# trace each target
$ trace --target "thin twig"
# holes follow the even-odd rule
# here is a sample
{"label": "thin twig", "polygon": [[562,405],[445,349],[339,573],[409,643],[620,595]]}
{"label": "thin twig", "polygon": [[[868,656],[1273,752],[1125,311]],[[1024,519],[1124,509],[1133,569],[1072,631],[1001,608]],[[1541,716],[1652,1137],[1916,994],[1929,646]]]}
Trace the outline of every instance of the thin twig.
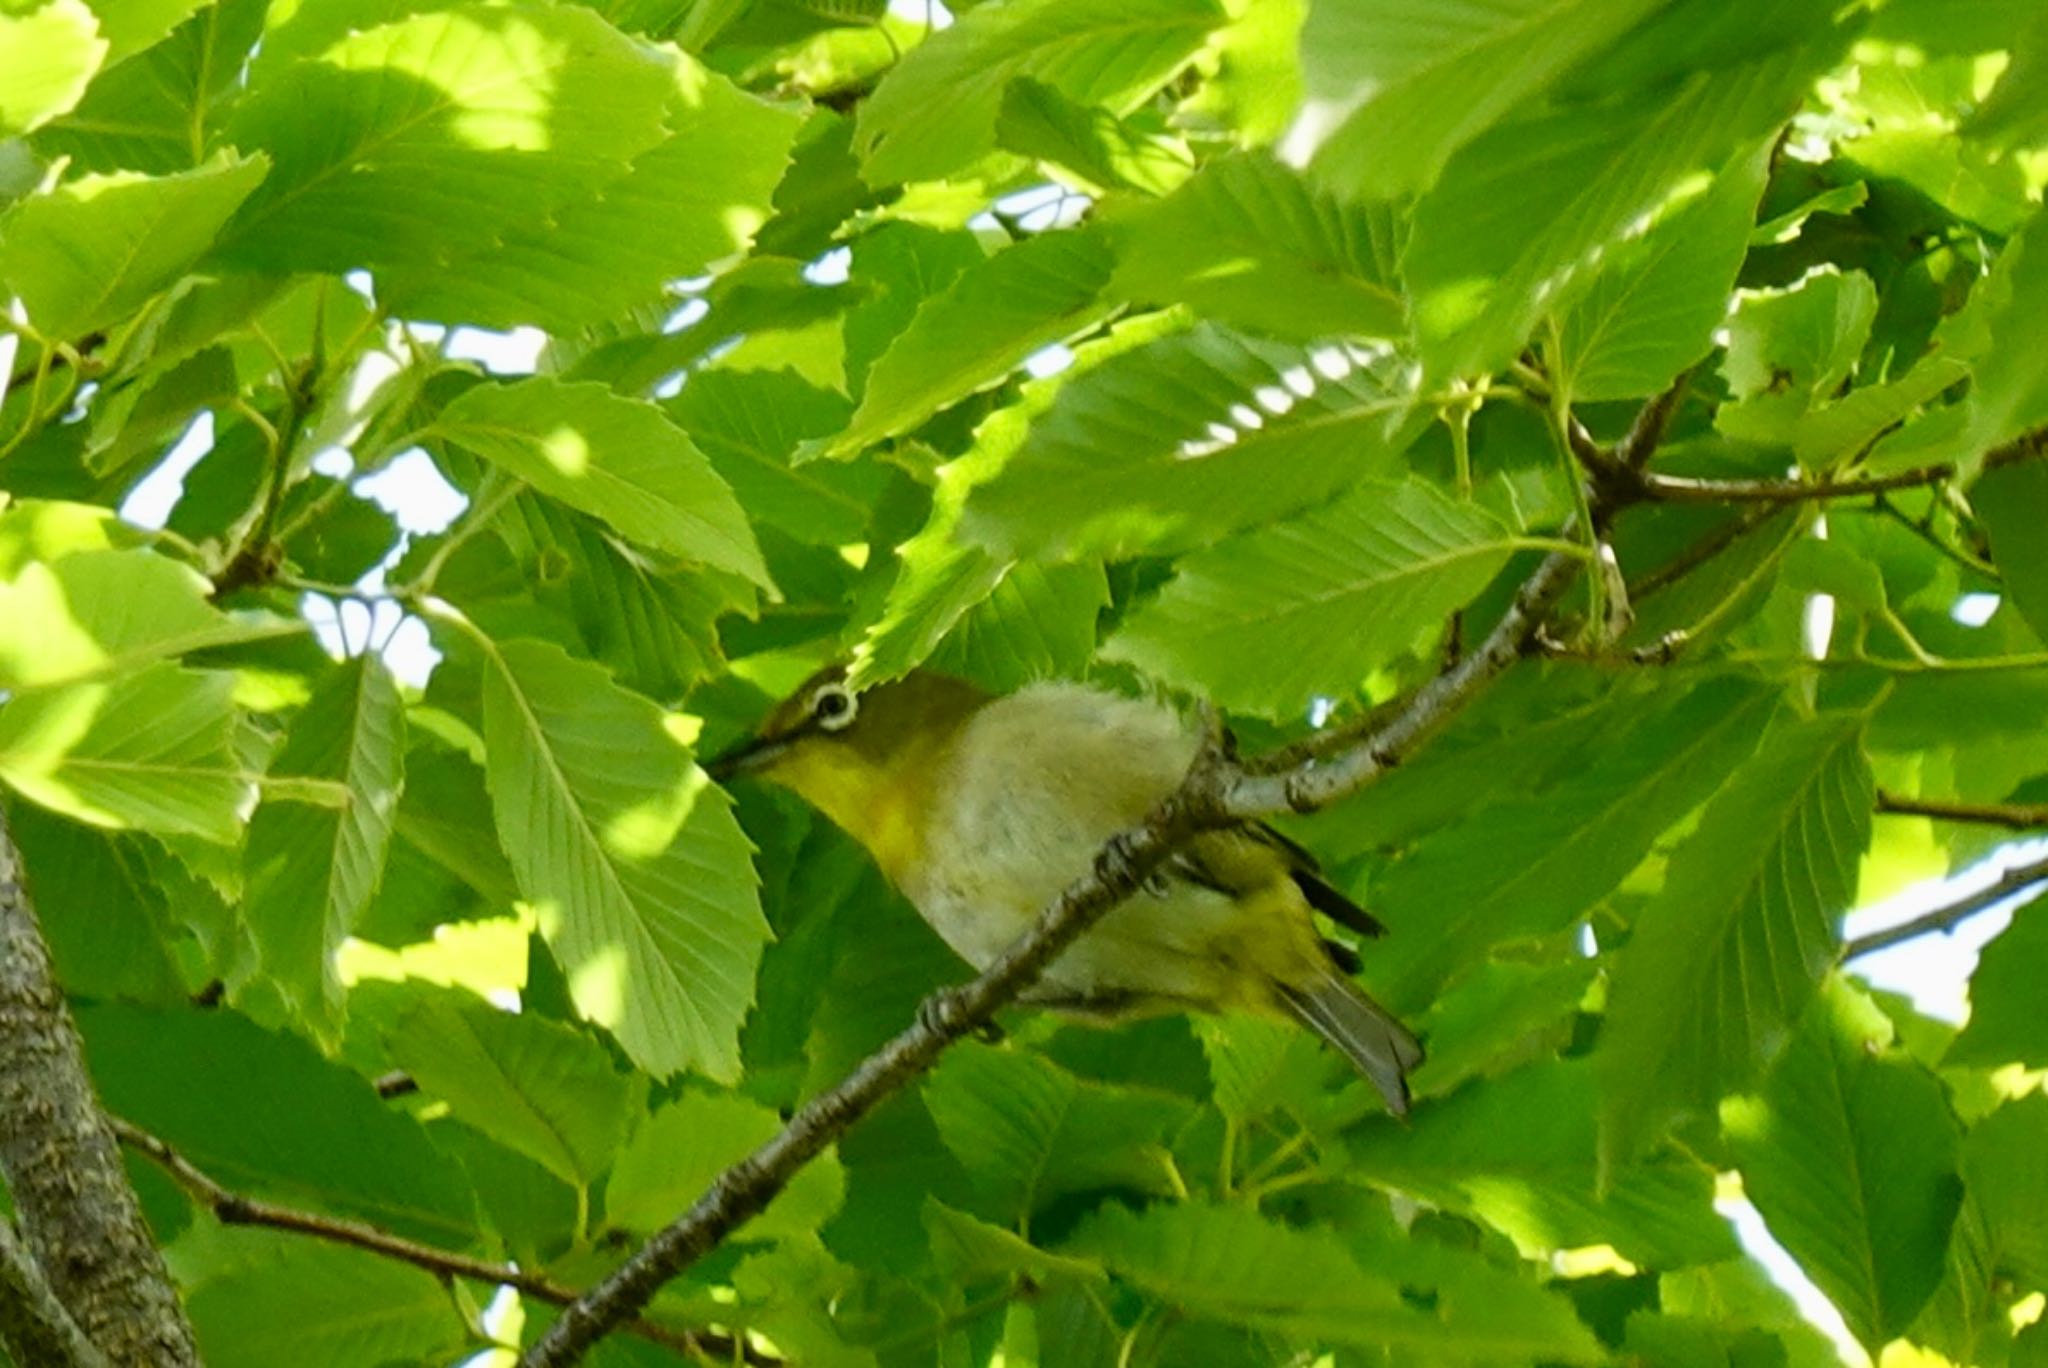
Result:
{"label": "thin twig", "polygon": [[2048,857],[2008,870],[1990,885],[1955,901],[1891,927],[1848,941],[1842,946],[1840,958],[1845,962],[1936,931],[1948,931],[1970,916],[2034,886],[2048,881]]}
{"label": "thin twig", "polygon": [[1880,790],[1877,795],[1875,811],[1883,814],[1919,816],[1950,821],[1999,826],[2018,831],[2048,828],[2048,804],[1977,803],[1907,797]]}
{"label": "thin twig", "polygon": [[[1956,465],[1942,462],[1884,475],[1805,479],[1730,479],[1685,477],[1645,473],[1638,474],[1644,499],[1662,502],[1693,503],[1752,503],[1781,504],[1882,494],[1887,491],[1936,485],[1952,480],[1959,473]],[[2028,432],[1987,452],[1979,467],[1988,470],[2048,454],[2048,426]]]}
{"label": "thin twig", "polygon": [[1674,557],[1628,585],[1632,600],[1639,603],[1670,586],[1715,558],[1747,534],[1760,528],[1784,513],[1784,505],[1762,504],[1751,506],[1742,516],[1729,518]]}
{"label": "thin twig", "polygon": [[1699,478],[1648,473],[1641,475],[1648,498],[1659,502],[1682,503],[1763,503],[1782,504],[1871,495],[1885,491],[1934,485],[1955,476],[1954,466],[1944,464],[1920,467],[1883,476],[1802,479],[1755,479]]}
{"label": "thin twig", "polygon": [[1642,471],[1657,451],[1691,383],[1694,371],[1688,370],[1677,378],[1671,386],[1643,406],[1628,431],[1613,450],[1613,461],[1632,471]]}
{"label": "thin twig", "polygon": [[[464,1256],[407,1240],[363,1223],[296,1210],[244,1196],[225,1187],[159,1137],[120,1118],[110,1118],[119,1142],[158,1165],[196,1202],[224,1224],[267,1228],[291,1232],[393,1259],[444,1277],[457,1277],[511,1288],[545,1303],[566,1307],[575,1303],[579,1294],[572,1288],[515,1266]],[[748,1364],[775,1365],[783,1362],[721,1332],[672,1329],[638,1318],[623,1321],[621,1327],[640,1337],[688,1355],[723,1363],[732,1363],[739,1352]]]}

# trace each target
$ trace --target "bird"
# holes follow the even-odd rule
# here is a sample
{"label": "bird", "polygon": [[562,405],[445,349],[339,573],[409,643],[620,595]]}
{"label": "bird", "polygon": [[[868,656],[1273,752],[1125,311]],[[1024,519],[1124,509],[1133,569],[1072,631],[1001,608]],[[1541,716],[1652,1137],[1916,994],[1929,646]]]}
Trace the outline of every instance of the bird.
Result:
{"label": "bird", "polygon": [[[793,791],[865,847],[880,869],[954,951],[979,971],[994,960],[1117,834],[1139,824],[1180,782],[1200,745],[1196,733],[1168,706],[1071,681],[1042,680],[1001,695],[927,667],[855,692],[843,662],[818,670],[769,713],[754,734],[705,766],[721,783],[748,774]],[[1409,1112],[1408,1075],[1424,1057],[1418,1038],[1351,980],[1360,963],[1349,947],[1321,936],[1312,912],[1370,937],[1386,928],[1324,879],[1309,851],[1264,824],[1245,823],[1199,834],[1053,962],[1025,1001],[1105,1022],[1177,1011],[1237,1011],[1296,1021],[1339,1050],[1378,1091],[1396,1117]]]}

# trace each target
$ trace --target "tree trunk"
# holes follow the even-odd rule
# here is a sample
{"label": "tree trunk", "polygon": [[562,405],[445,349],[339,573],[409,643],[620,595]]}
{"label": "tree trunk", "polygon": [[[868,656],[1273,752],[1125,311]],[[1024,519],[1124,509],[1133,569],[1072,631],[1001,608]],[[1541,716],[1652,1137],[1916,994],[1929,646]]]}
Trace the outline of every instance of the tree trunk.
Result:
{"label": "tree trunk", "polygon": [[199,1360],[188,1322],[122,1166],[119,1149],[92,1090],[75,1024],[52,974],[50,959],[23,881],[20,859],[0,812],[0,1163],[28,1246],[50,1287],[83,1332],[118,1368],[198,1368]]}

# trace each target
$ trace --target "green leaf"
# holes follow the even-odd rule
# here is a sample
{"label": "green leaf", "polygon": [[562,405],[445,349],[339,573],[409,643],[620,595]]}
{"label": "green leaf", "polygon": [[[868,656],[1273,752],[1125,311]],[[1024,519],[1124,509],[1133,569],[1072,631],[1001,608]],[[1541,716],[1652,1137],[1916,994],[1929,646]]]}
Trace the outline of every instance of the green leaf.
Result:
{"label": "green leaf", "polygon": [[1186,179],[1192,157],[1185,147],[1168,137],[1140,132],[1104,109],[1077,105],[1046,84],[1024,76],[1011,82],[1005,90],[996,125],[996,138],[1002,149],[1051,164],[1096,191],[1122,188],[1161,194]]}
{"label": "green leaf", "polygon": [[1189,1105],[1173,1096],[1085,1082],[1034,1053],[967,1043],[952,1049],[923,1085],[923,1097],[944,1142],[973,1178],[985,1202],[980,1214],[1006,1224],[1024,1220],[1052,1198],[1107,1186],[1165,1195],[1175,1190],[1164,1138],[1186,1118]]}
{"label": "green leaf", "polygon": [[679,74],[675,62],[627,38],[581,7],[455,5],[363,27],[327,32],[297,40],[268,36],[261,80],[237,110],[227,132],[234,146],[267,150],[278,169],[226,230],[221,258],[236,266],[277,271],[428,270],[522,232],[574,205],[596,221],[606,217],[595,198],[627,175],[634,160],[659,145]]}
{"label": "green leaf", "polygon": [[660,299],[667,282],[697,274],[709,263],[744,248],[768,214],[769,200],[782,173],[800,121],[794,111],[758,100],[682,53],[661,54],[673,67],[664,138],[635,157],[622,175],[541,217],[517,222],[493,239],[465,243],[450,259],[397,261],[379,276],[380,300],[412,317],[451,318],[495,328],[531,322],[557,330],[616,319],[635,306]]}
{"label": "green leaf", "polygon": [[434,423],[434,431],[548,495],[602,520],[627,539],[768,584],[768,576],[747,520],[732,492],[693,443],[654,406],[622,397],[596,382],[569,383],[537,375],[511,384],[474,386],[448,405]]}
{"label": "green leaf", "polygon": [[317,685],[310,700],[294,721],[269,772],[270,778],[324,781],[339,788],[339,802],[311,803],[288,788],[267,794],[249,823],[243,910],[266,974],[295,1009],[330,1044],[338,1033],[345,991],[334,965],[334,954],[368,909],[383,873],[404,774],[404,714],[394,681],[380,658],[363,655],[336,668]]}
{"label": "green leaf", "polygon": [[1477,505],[1457,502],[1417,478],[1395,485],[1365,483],[1326,509],[1252,532],[1181,559],[1176,577],[1158,597],[1137,611],[1104,650],[1112,658],[1126,660],[1171,683],[1209,692],[1220,704],[1275,717],[1294,715],[1318,695],[1348,696],[1374,671],[1420,645],[1501,570],[1518,541],[1514,534]]}
{"label": "green leaf", "polygon": [[110,681],[22,691],[0,708],[0,778],[45,807],[93,825],[195,835],[227,844],[238,840],[242,829],[237,812],[248,786],[231,752],[234,680],[231,674],[189,671],[163,661]]}
{"label": "green leaf", "polygon": [[608,1167],[644,1104],[645,1080],[619,1072],[603,1045],[574,1029],[527,1013],[509,1013],[463,993],[425,995],[399,1014],[384,1037],[394,1065],[410,1073],[425,1094],[445,1103],[455,1117],[537,1163],[572,1186],[586,1187]]}
{"label": "green leaf", "polygon": [[1084,671],[1095,650],[1097,617],[1111,600],[1102,566],[1091,562],[1050,566],[1027,563],[1009,566],[986,599],[967,610],[929,659],[935,668],[1004,693],[1045,678],[1076,676]]}
{"label": "green leaf", "polygon": [[1188,1203],[1133,1209],[1108,1205],[1086,1220],[1059,1252],[1096,1259],[1152,1297],[1189,1315],[1278,1332],[1365,1346],[1438,1346],[1444,1341],[1442,1328],[1433,1318],[1403,1302],[1397,1283],[1364,1273],[1331,1231],[1282,1226],[1245,1207]]}
{"label": "green leaf", "polygon": [[1680,1267],[1730,1257],[1738,1250],[1728,1225],[1713,1208],[1714,1174],[1697,1160],[1676,1154],[1619,1167],[1604,1185],[1599,1178],[1595,1072],[1584,1059],[1540,1061],[1417,1108],[1409,1127],[1381,1119],[1362,1126],[1351,1143],[1351,1160],[1377,1182],[1417,1198],[1474,1216],[1501,1231],[1532,1257],[1594,1244],[1610,1244],[1626,1258],[1658,1267]]}
{"label": "green leaf", "polygon": [[1775,693],[1729,680],[1628,704],[1616,698],[1605,711],[1614,740],[1552,784],[1536,785],[1414,842],[1408,853],[1373,881],[1372,908],[1391,930],[1385,940],[1369,947],[1369,978],[1393,1010],[1419,1010],[1431,1002],[1452,975],[1501,943],[1556,934],[1592,912],[1643,861],[1661,835],[1714,793],[1752,753],[1778,705]]}
{"label": "green leaf", "polygon": [[1013,1233],[927,1197],[923,1210],[923,1221],[932,1243],[932,1264],[945,1276],[964,1283],[1023,1275],[1041,1284],[1060,1277],[1099,1282],[1105,1275],[1100,1266],[1088,1260],[1065,1257],[1039,1249]]}
{"label": "green leaf", "polygon": [[[670,1223],[699,1199],[722,1173],[780,1132],[784,1122],[774,1111],[748,1099],[690,1091],[644,1120],[621,1151],[605,1186],[605,1208],[608,1221],[629,1231],[654,1232]],[[738,1229],[732,1239],[753,1240],[811,1237],[839,1208],[844,1196],[845,1176],[837,1158],[830,1150],[808,1163],[760,1214]]]}
{"label": "green leaf", "polygon": [[108,64],[117,63],[160,42],[205,4],[208,0],[102,0],[96,8],[100,29],[109,42]]}
{"label": "green leaf", "polygon": [[1597,1056],[1603,1082],[1602,1162],[1610,1166],[1642,1151],[1678,1116],[1711,1117],[1718,1098],[1747,1084],[1800,1017],[1836,953],[1836,919],[1852,905],[1859,862],[1869,841],[1873,789],[1856,719],[1823,718],[1773,730],[1747,766],[1710,802],[1696,830],[1673,855],[1661,893],[1643,908],[1614,970],[1609,1009]]}
{"label": "green leaf", "polygon": [[1206,317],[1300,342],[1340,336],[1400,337],[1406,334],[1405,308],[1395,268],[1399,247],[1396,224],[1386,209],[1351,204],[1306,181],[1301,174],[1264,155],[1247,153],[1212,161],[1162,201],[1139,206],[1111,221],[1120,263],[1113,284],[1119,294],[1150,302],[1187,304]]}
{"label": "green leaf", "polygon": [[468,1340],[467,1329],[447,1288],[434,1274],[374,1254],[271,1231],[198,1227],[166,1252],[169,1263],[187,1289],[186,1302],[206,1363],[221,1368],[272,1368],[284,1362],[311,1368],[356,1368],[367,1363],[439,1363],[459,1352]]}
{"label": "green leaf", "polygon": [[1768,1331],[1754,1328],[1732,1328],[1701,1317],[1684,1317],[1639,1312],[1628,1317],[1623,1347],[1633,1362],[1659,1365],[1663,1368],[1782,1368],[1786,1361],[1785,1345]]}
{"label": "green leaf", "polygon": [[943,177],[992,150],[1005,88],[1016,78],[1031,77],[1080,105],[1105,107],[1114,115],[1128,114],[1192,58],[1225,15],[1214,0],[1024,0],[1016,4],[971,9],[907,54],[860,105],[855,143],[868,182],[877,185]]}
{"label": "green leaf", "polygon": [[1867,275],[1829,271],[1811,276],[1790,290],[1754,294],[1745,299],[1729,325],[1730,338],[1724,369],[1735,402],[1721,406],[1715,425],[1730,437],[1764,443],[1791,442],[1802,418],[1837,392],[1851,374],[1868,339],[1878,308],[1878,293]]}
{"label": "green leaf", "polygon": [[1972,474],[1986,451],[2048,423],[2048,386],[2026,358],[2048,346],[2048,216],[2036,214],[2009,240],[1988,275],[1974,287],[1964,308],[1943,320],[1935,336],[1944,353],[1968,363],[1973,377],[1970,392],[1962,403],[1937,411],[1882,443],[1872,457],[1873,467],[1888,469],[1950,461]]}
{"label": "green leaf", "polygon": [[110,49],[91,10],[79,0],[52,0],[48,5],[16,14],[0,14],[0,138],[12,138],[36,128],[75,106]]}
{"label": "green leaf", "polygon": [[[874,362],[908,326],[923,305],[946,290],[966,271],[985,264],[989,256],[976,234],[966,229],[945,230],[911,222],[888,221],[855,239],[849,250],[849,282],[857,282],[863,295],[847,312],[842,328],[849,395],[861,399]],[[832,430],[845,426],[843,418]]]}
{"label": "green leaf", "polygon": [[579,1013],[612,1031],[637,1064],[662,1077],[689,1066],[726,1080],[738,1071],[738,1028],[753,997],[753,977],[768,930],[759,908],[746,840],[731,815],[730,802],[694,764],[660,708],[617,687],[601,669],[544,644],[514,640],[492,650],[484,677],[483,702],[488,781],[500,838],[524,896],[539,912],[542,931],[566,975]]}
{"label": "green leaf", "polygon": [[470,1249],[478,1238],[473,1196],[461,1166],[434,1146],[416,1120],[382,1101],[367,1080],[323,1058],[301,1038],[269,1033],[233,1011],[156,1011],[102,1004],[78,1013],[96,1085],[108,1109],[165,1140],[199,1168],[234,1191],[371,1223],[395,1233],[451,1249]]}
{"label": "green leaf", "polygon": [[164,858],[135,836],[103,831],[59,818],[30,805],[16,803],[6,813],[8,833],[20,851],[38,917],[58,978],[68,991],[86,997],[123,999],[157,1005],[177,1004],[188,998],[194,987],[179,970],[177,926],[152,857]]}
{"label": "green leaf", "polygon": [[294,621],[229,617],[210,604],[211,585],[191,568],[146,550],[92,549],[24,563],[11,581],[0,581],[0,689],[36,688],[132,674],[149,665],[196,650],[304,630]]}
{"label": "green leaf", "polygon": [[1971,504],[1990,537],[1993,555],[2002,577],[2005,593],[2039,639],[2048,644],[2048,538],[2041,534],[2048,525],[2048,463],[2035,458],[1985,472],[1971,489]]}
{"label": "green leaf", "polygon": [[1768,169],[1768,145],[1732,160],[1706,193],[1626,248],[1559,320],[1556,366],[1560,383],[1576,402],[1643,397],[1659,393],[1680,373],[1710,352],[1714,331],[1723,325]]}
{"label": "green leaf", "polygon": [[1556,309],[1625,239],[1654,225],[1689,178],[1718,170],[1789,116],[1821,60],[1808,50],[1792,49],[1742,68],[1698,73],[1662,94],[1641,91],[1616,102],[1570,108],[1493,129],[1453,156],[1436,187],[1419,201],[1403,263],[1425,358],[1433,376],[1467,375],[1497,369],[1519,351],[1542,315]]}
{"label": "green leaf", "polygon": [[1962,1169],[1971,1197],[1982,1209],[1993,1270],[1998,1274],[2036,1292],[2048,1287],[2048,1172],[2039,1161],[2048,1140],[2048,1097],[2036,1093],[2003,1105],[1972,1127],[1962,1141]]}
{"label": "green leaf", "polygon": [[1367,1272],[1398,1281],[1415,1296],[1427,1297],[1446,1356],[1467,1361],[1596,1364],[1609,1362],[1608,1355],[1565,1297],[1526,1275],[1534,1269],[1503,1267],[1489,1251],[1472,1250],[1380,1219],[1350,1240],[1351,1254]]}
{"label": "green leaf", "polygon": [[[1416,1097],[1446,1094],[1470,1078],[1492,1076],[1520,1064],[1565,1037],[1575,1026],[1575,1011],[1584,1000],[1598,965],[1588,957],[1551,964],[1531,964],[1503,958],[1484,960],[1470,967],[1432,1001],[1416,1032],[1428,1041],[1428,1057],[1409,1079]],[[1384,905],[1375,899],[1375,915],[1384,912]]]}
{"label": "green leaf", "polygon": [[1208,545],[1223,535],[1310,507],[1366,478],[1397,478],[1400,454],[1412,436],[1409,365],[1391,354],[1317,351],[1254,340],[1204,325],[1142,344],[1067,380],[1009,462],[968,500],[963,526],[966,537],[1007,553],[1058,559],[1092,551],[1118,556],[1164,553]]}
{"label": "green leaf", "polygon": [[692,376],[680,395],[664,404],[672,419],[690,435],[732,489],[751,518],[801,538],[841,545],[862,539],[883,484],[884,472],[872,463],[795,465],[792,459],[801,444],[842,431],[851,415],[851,405],[839,394],[817,387],[790,371],[708,371]]}
{"label": "green leaf", "polygon": [[1841,461],[1861,455],[1885,434],[1905,423],[1923,407],[1970,375],[1969,367],[1955,358],[1936,354],[1925,357],[1897,380],[1857,388],[1831,402],[1824,402],[1799,416],[1792,426],[1792,446],[1801,465],[1810,470],[1826,470]]}
{"label": "green leaf", "polygon": [[1998,1066],[2016,1062],[2035,1068],[2048,1067],[2048,1019],[2040,1010],[2039,986],[2048,970],[2048,903],[2038,897],[2016,908],[2011,924],[1985,947],[1969,983],[1970,1020],[1947,1052],[1944,1063]]}
{"label": "green leaf", "polygon": [[68,342],[126,317],[153,295],[175,283],[209,247],[222,226],[265,177],[270,161],[261,155],[244,158],[222,153],[192,171],[156,177],[127,173],[85,177],[22,202],[0,222],[0,279],[21,297],[31,324],[46,337]]}
{"label": "green leaf", "polygon": [[1853,1334],[1873,1353],[1910,1325],[1937,1285],[1962,1190],[1957,1174],[1958,1128],[1937,1078],[1900,1054],[1883,1052],[1891,1027],[1867,998],[1837,979],[1814,1002],[1758,1096],[1732,1099],[1723,1107],[1723,1123],[1749,1195],[1774,1234],[1839,1309]]}
{"label": "green leaf", "polygon": [[660,701],[676,701],[723,660],[715,622],[727,612],[753,610],[757,590],[740,578],[641,551],[618,538],[599,520],[529,492],[513,499],[495,525],[510,558],[479,548],[477,561],[453,560],[435,588],[500,635],[538,635],[549,630],[534,618],[535,607],[558,617],[562,630],[550,634],[566,645],[578,645],[615,672],[621,684]]}
{"label": "green leaf", "polygon": [[1293,151],[1313,154],[1312,170],[1342,193],[1354,199],[1390,198],[1423,190],[1434,180],[1451,154],[1556,80],[1580,60],[1615,38],[1656,7],[1651,0],[1509,0],[1505,3],[1447,5],[1424,0],[1343,0],[1312,6],[1300,43],[1309,105]]}
{"label": "green leaf", "polygon": [[880,441],[914,429],[940,410],[1006,378],[1033,353],[1092,328],[1111,310],[1100,298],[1114,264],[1108,247],[1097,233],[1065,230],[1032,237],[963,272],[943,292],[929,298],[868,372],[861,404],[843,431],[819,444],[810,455],[848,457]]}
{"label": "green leaf", "polygon": [[80,169],[94,172],[139,171],[156,174],[188,170],[199,162],[225,111],[235,105],[235,89],[252,46],[264,33],[266,0],[216,0],[192,13],[168,37],[150,44],[151,34],[176,10],[193,8],[186,0],[121,0],[100,6],[102,31],[118,53],[133,44],[139,49],[124,60],[113,60],[93,81],[74,111],[39,130],[33,142],[44,156],[69,156]]}

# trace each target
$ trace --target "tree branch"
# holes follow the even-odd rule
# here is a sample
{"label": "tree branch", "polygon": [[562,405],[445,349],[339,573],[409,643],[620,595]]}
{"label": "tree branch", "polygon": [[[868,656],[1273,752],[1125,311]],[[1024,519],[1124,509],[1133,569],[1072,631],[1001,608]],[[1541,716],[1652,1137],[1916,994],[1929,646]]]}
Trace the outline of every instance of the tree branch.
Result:
{"label": "tree branch", "polygon": [[11,1221],[0,1217],[0,1346],[15,1362],[52,1368],[107,1368],[107,1360],[86,1337],[50,1287],[39,1266],[22,1243]]}
{"label": "tree branch", "polygon": [[[1808,479],[1709,479],[1631,472],[1641,491],[1640,497],[1651,501],[1686,503],[1747,503],[1780,504],[1882,494],[1892,490],[1929,486],[1953,479],[1959,471],[1953,463],[1927,465],[1887,475]],[[1980,469],[1992,469],[2048,454],[2048,426],[2030,431],[1985,453]]]}
{"label": "tree branch", "polygon": [[1887,491],[1936,484],[1955,476],[1955,467],[1944,464],[1917,468],[1882,476],[1811,479],[1709,479],[1646,473],[1640,476],[1648,500],[1677,503],[1757,503],[1782,504],[1871,495]]}
{"label": "tree branch", "polygon": [[1683,373],[1663,392],[1649,401],[1642,407],[1630,428],[1614,449],[1613,459],[1628,470],[1642,471],[1658,449],[1691,383],[1694,371],[1690,369]]}
{"label": "tree branch", "polygon": [[[189,1161],[168,1142],[116,1116],[109,1121],[120,1142],[162,1168],[192,1200],[225,1225],[260,1227],[285,1231],[387,1257],[444,1277],[508,1286],[539,1301],[558,1306],[572,1305],[579,1295],[574,1289],[518,1267],[457,1254],[401,1238],[368,1224],[284,1207],[235,1193]],[[718,1332],[672,1329],[639,1318],[622,1322],[622,1328],[645,1339],[689,1355],[726,1365],[742,1355],[749,1364],[774,1365],[783,1361],[745,1346],[738,1338]]]}
{"label": "tree branch", "polygon": [[806,1103],[778,1135],[722,1174],[686,1213],[656,1235],[558,1320],[521,1360],[522,1368],[569,1368],[616,1325],[643,1307],[660,1286],[717,1246],[728,1233],[764,1208],[806,1164],[876,1106],[928,1069],[951,1043],[982,1026],[1030,985],[1053,959],[1112,908],[1140,889],[1145,879],[1194,834],[1247,818],[1318,807],[1357,790],[1403,759],[1527,650],[1543,620],[1578,568],[1578,558],[1556,552],[1543,560],[1484,641],[1424,685],[1383,723],[1349,739],[1346,748],[1283,773],[1253,773],[1233,761],[1213,724],[1184,781],[1142,825],[1113,839],[1098,855],[1093,867],[1041,912],[1034,926],[971,982],[928,995],[914,1024],[861,1063],[841,1084]]}
{"label": "tree branch", "polygon": [[20,860],[0,812],[0,1118],[0,1166],[13,1197],[27,1245],[52,1290],[82,1331],[113,1363],[154,1368],[198,1368],[199,1361],[188,1321],[126,1177],[114,1138],[94,1095],[74,1021],[52,973],[48,952],[22,880]]}
{"label": "tree branch", "polygon": [[1845,962],[1936,931],[1948,931],[1968,917],[2031,887],[2048,881],[2048,857],[2008,870],[1989,886],[1902,923],[1846,942],[1839,957]]}
{"label": "tree branch", "polygon": [[1922,816],[1941,820],[2001,826],[2018,832],[2048,827],[2048,804],[1971,803],[1958,801],[1911,798],[1880,790],[1877,795],[1875,811],[1883,814]]}

